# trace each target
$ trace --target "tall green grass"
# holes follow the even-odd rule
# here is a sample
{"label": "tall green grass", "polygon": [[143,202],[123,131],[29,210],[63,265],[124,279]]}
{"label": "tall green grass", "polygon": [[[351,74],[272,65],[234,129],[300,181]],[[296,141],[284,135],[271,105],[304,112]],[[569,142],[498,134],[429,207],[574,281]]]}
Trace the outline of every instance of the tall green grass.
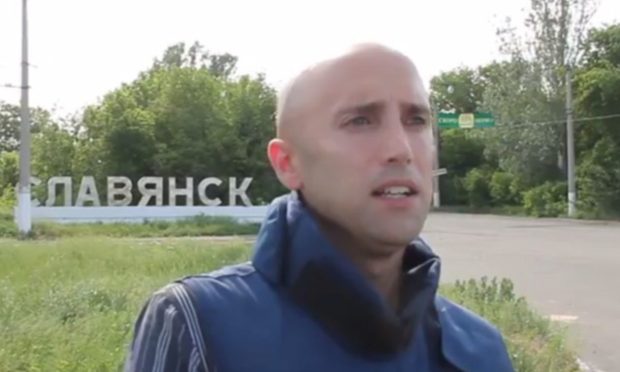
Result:
{"label": "tall green grass", "polygon": [[0,372],[25,371],[116,371],[121,365],[137,313],[150,293],[172,279],[189,274],[209,271],[228,263],[246,260],[249,256],[248,245],[239,241],[211,243],[203,240],[105,239],[92,237],[57,241],[19,242],[0,239]]}
{"label": "tall green grass", "polygon": [[[246,235],[252,235],[258,232],[260,225],[255,223],[238,223],[233,218],[219,217],[197,216],[173,221],[146,221],[139,223],[94,223],[64,224],[49,222],[38,222],[33,225],[32,233],[27,238],[44,239],[67,237],[92,236],[121,237],[168,237]],[[19,237],[17,228],[10,213],[0,210],[0,237],[11,238]]]}
{"label": "tall green grass", "polygon": [[576,361],[577,357],[572,346],[568,344],[567,329],[562,327],[539,314],[530,307],[524,297],[517,296],[514,292],[514,287],[511,281],[507,279],[500,280],[483,277],[479,280],[458,281],[454,284],[445,285],[439,290],[445,296],[482,316],[498,327],[508,345],[514,366],[517,371],[541,371],[576,372],[580,370]]}
{"label": "tall green grass", "polygon": [[[190,274],[207,272],[225,265],[248,260],[251,253],[249,244],[241,240],[216,241],[209,239],[125,239],[92,236],[47,240],[19,241],[12,239],[0,239],[0,372],[29,371],[118,371],[122,365],[131,336],[133,324],[140,309],[152,291],[177,278]],[[564,335],[543,318],[530,310],[524,300],[516,298],[509,282],[473,281],[442,287],[442,291],[449,297],[482,314],[500,327],[504,333],[518,371],[572,371],[575,357],[565,342]]]}

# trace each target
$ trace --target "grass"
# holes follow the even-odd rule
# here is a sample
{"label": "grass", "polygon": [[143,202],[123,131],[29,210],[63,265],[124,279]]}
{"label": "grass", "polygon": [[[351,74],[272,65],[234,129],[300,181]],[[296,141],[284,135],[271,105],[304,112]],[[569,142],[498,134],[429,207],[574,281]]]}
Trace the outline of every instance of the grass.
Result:
{"label": "grass", "polygon": [[0,371],[115,371],[121,365],[136,315],[149,293],[173,279],[191,273],[209,271],[227,263],[245,260],[249,257],[249,247],[241,241],[209,243],[203,240],[115,239],[90,238],[65,239],[57,241],[18,242],[13,240],[0,240],[0,336]]}
{"label": "grass", "polygon": [[[122,365],[136,316],[150,293],[173,279],[189,274],[209,271],[224,265],[247,260],[251,254],[249,244],[241,240],[213,241],[206,239],[147,239],[94,237],[90,236],[47,240],[19,241],[12,239],[0,240],[0,371],[117,371]],[[524,300],[516,298],[509,282],[473,281],[442,287],[442,291],[451,298],[486,316],[504,331],[517,371],[573,371],[574,356],[564,341],[563,333],[558,331],[547,321],[530,310]]]}
{"label": "grass", "polygon": [[[431,209],[435,213],[480,214],[488,215],[507,216],[537,218],[537,216],[529,215],[522,206],[497,206],[475,207],[467,205],[446,205]],[[589,211],[578,206],[576,216],[573,218],[580,220],[603,221],[620,221],[620,212],[615,212]],[[569,218],[567,214],[562,214],[554,217],[545,217],[548,218]]]}
{"label": "grass", "polygon": [[[260,225],[253,223],[238,223],[233,218],[200,216],[173,221],[145,221],[141,223],[98,223],[64,224],[49,222],[38,222],[33,224],[32,232],[28,238],[39,239],[52,239],[64,237],[96,236],[115,237],[180,237],[244,235],[253,235],[258,232]],[[19,234],[12,215],[6,211],[0,210],[0,237],[11,238],[18,238]]]}
{"label": "grass", "polygon": [[528,217],[527,213],[524,210],[521,206],[495,206],[477,207],[466,205],[445,205],[437,208],[433,208],[433,212],[440,213],[454,213],[477,214],[485,214],[507,216],[513,216]]}
{"label": "grass", "polygon": [[499,328],[508,346],[514,366],[516,371],[557,371],[565,372],[580,371],[576,361],[577,356],[568,341],[567,328],[560,327],[534,311],[523,297],[519,297],[514,293],[512,281],[506,279],[498,280],[484,277],[479,280],[459,281],[453,284],[443,286],[440,291],[445,296],[481,315]]}

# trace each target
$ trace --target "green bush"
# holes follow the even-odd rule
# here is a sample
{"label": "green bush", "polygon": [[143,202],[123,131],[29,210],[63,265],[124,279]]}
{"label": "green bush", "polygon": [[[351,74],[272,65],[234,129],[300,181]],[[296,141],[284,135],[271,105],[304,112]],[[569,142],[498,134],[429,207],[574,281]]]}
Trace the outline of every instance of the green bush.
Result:
{"label": "green bush", "polygon": [[3,190],[7,188],[11,188],[18,183],[19,176],[19,158],[17,152],[13,151],[3,151],[5,152],[0,151],[0,195],[2,195]]}
{"label": "green bush", "polygon": [[490,206],[491,197],[489,187],[489,177],[488,172],[478,168],[475,168],[470,171],[467,174],[464,181],[464,187],[467,192],[469,205],[476,207]]}
{"label": "green bush", "polygon": [[514,196],[512,192],[511,187],[513,180],[514,176],[509,173],[498,171],[496,171],[493,175],[491,179],[490,188],[490,193],[494,203],[498,205],[510,205],[514,203]]}
{"label": "green bush", "polygon": [[517,205],[522,206],[524,194],[527,190],[526,185],[524,181],[521,177],[517,175],[513,175],[513,178],[510,187],[510,191],[512,194]]}
{"label": "green bush", "polygon": [[460,176],[464,176],[468,170],[480,166],[484,161],[484,152],[485,144],[481,139],[474,136],[470,133],[461,129],[448,129],[442,131],[440,139],[440,146],[441,150],[439,155],[439,159],[441,166],[447,168],[450,174]]}
{"label": "green bush", "polygon": [[579,191],[579,210],[587,214],[598,217],[603,217],[611,215],[620,215],[620,146],[616,145],[610,138],[605,138],[597,142],[592,150],[583,160],[577,168],[577,180]]}
{"label": "green bush", "polygon": [[10,209],[0,206],[0,238],[5,237],[10,237],[12,238],[17,236],[17,229],[13,220],[13,216]]}
{"label": "green bush", "polygon": [[456,175],[452,175],[448,173],[448,174],[439,178],[440,182],[441,204],[444,205],[464,205],[468,204],[468,199],[467,192],[465,188],[463,182],[465,177],[460,177]]}
{"label": "green bush", "polygon": [[445,296],[480,315],[498,327],[506,342],[515,370],[521,372],[545,371],[552,372],[564,372],[579,371],[574,351],[567,345],[565,329],[557,327],[547,318],[532,310],[524,298],[515,296],[513,283],[506,278],[499,281],[495,278],[489,281],[485,276],[479,280],[457,281],[454,285],[444,285],[440,291]]}
{"label": "green bush", "polygon": [[566,214],[567,204],[567,182],[547,182],[525,192],[523,202],[525,212],[529,215],[537,217],[558,217]]}
{"label": "green bush", "polygon": [[17,197],[15,192],[15,188],[11,186],[8,186],[3,189],[0,189],[0,210],[9,210],[16,206],[17,202]]}
{"label": "green bush", "polygon": [[490,194],[495,205],[506,206],[516,206],[522,204],[524,188],[522,180],[517,176],[511,173],[497,170],[499,171],[494,172],[489,186]]}
{"label": "green bush", "polygon": [[0,184],[0,237],[17,237],[17,229],[13,220],[13,209],[16,203],[15,187],[8,183],[3,188]]}

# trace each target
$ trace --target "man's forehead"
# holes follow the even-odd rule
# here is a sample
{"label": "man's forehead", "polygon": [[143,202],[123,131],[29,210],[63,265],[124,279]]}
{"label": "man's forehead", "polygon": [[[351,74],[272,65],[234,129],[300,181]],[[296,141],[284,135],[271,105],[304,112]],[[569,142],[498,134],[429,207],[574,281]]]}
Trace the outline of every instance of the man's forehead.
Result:
{"label": "man's forehead", "polygon": [[396,103],[400,105],[417,106],[422,109],[429,106],[429,98],[422,82],[404,74],[396,74],[391,79],[376,73],[375,75],[369,75],[359,79],[354,76],[345,76],[341,79],[335,78],[331,83],[323,88],[324,92],[322,96],[327,100],[344,105],[359,104],[359,105]]}
{"label": "man's forehead", "polygon": [[330,58],[326,58],[310,65],[301,71],[292,79],[288,83],[282,91],[280,96],[283,98],[289,93],[293,93],[302,89],[294,89],[302,86],[305,90],[319,83],[328,83],[336,80],[340,77],[350,76],[355,77],[355,75],[376,73],[382,67],[392,70],[396,73],[405,74],[410,78],[415,81],[421,80],[417,68],[411,59],[402,53],[378,44],[360,44],[354,46],[342,53],[334,56]]}
{"label": "man's forehead", "polygon": [[[281,92],[278,102],[278,116],[282,122],[286,122],[286,116],[300,115],[304,110],[315,111],[325,106],[346,105],[357,103],[361,104],[383,100],[397,101],[407,104],[428,108],[428,96],[416,67],[410,58],[399,52],[384,46],[375,44],[359,44],[332,58],[326,59],[314,64],[296,76]],[[382,87],[376,86],[378,81]]]}
{"label": "man's forehead", "polygon": [[422,111],[430,108],[428,96],[422,81],[413,65],[391,61],[386,61],[384,66],[375,66],[371,63],[354,65],[343,65],[326,76],[320,87],[323,104],[340,106],[363,105],[385,106],[389,104],[395,104],[405,107],[415,107]]}

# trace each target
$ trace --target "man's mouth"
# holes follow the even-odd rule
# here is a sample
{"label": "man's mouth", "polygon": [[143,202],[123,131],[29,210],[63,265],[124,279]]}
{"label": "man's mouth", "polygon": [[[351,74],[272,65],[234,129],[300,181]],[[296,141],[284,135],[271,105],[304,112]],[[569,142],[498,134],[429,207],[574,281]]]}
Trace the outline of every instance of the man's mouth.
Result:
{"label": "man's mouth", "polygon": [[376,197],[382,197],[391,198],[395,199],[408,197],[416,195],[417,191],[413,187],[404,185],[397,185],[393,186],[387,186],[381,187],[373,191],[372,195]]}

